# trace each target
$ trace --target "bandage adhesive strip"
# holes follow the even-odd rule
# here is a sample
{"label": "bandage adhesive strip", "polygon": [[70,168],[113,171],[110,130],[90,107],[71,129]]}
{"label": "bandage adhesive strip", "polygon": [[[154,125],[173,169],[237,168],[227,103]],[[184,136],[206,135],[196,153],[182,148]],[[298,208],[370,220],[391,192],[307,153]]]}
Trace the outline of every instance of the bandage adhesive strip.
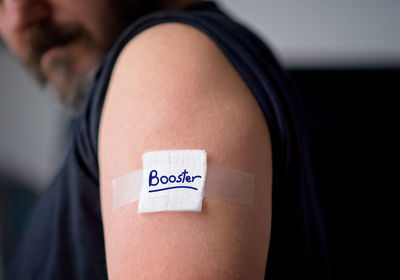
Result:
{"label": "bandage adhesive strip", "polygon": [[[113,204],[114,209],[139,200],[138,213],[165,211],[195,211],[200,212],[203,198],[219,199],[243,204],[249,206],[253,206],[254,186],[254,176],[244,172],[226,168],[210,165],[205,167],[206,157],[202,155],[200,150],[178,150],[174,151],[159,151],[146,153],[142,155],[143,163],[143,170],[137,170],[118,178],[112,180]],[[170,181],[175,182],[182,182],[177,186],[171,186]],[[195,190],[199,192],[198,196],[194,196]],[[196,164],[204,164],[196,169]],[[149,186],[156,186],[155,189],[149,189]],[[192,184],[198,181],[198,185]],[[189,176],[195,174],[199,176]],[[160,176],[166,174],[169,176]],[[194,170],[198,172],[190,172]],[[185,186],[181,185],[185,182]],[[176,165],[177,162],[181,164]]]}

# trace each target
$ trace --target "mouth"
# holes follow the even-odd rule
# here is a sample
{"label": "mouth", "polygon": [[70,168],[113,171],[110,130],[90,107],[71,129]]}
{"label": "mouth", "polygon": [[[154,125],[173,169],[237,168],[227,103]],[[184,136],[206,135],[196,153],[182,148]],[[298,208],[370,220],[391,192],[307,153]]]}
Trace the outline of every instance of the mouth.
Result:
{"label": "mouth", "polygon": [[70,42],[62,44],[54,45],[43,51],[40,57],[40,67],[43,69],[47,68],[55,58],[65,55],[67,49],[71,42]]}
{"label": "mouth", "polygon": [[39,66],[44,73],[48,73],[49,75],[49,71],[53,71],[54,69],[55,64],[53,63],[57,63],[57,65],[64,65],[66,62],[69,56],[69,52],[71,51],[71,47],[74,43],[76,41],[70,41],[60,44],[54,45],[48,48],[42,52],[39,58]]}
{"label": "mouth", "polygon": [[26,53],[24,57],[25,64],[32,70],[40,84],[47,84],[51,78],[58,77],[68,72],[74,53],[78,47],[77,43],[86,41],[89,35],[84,28],[77,23],[56,23],[50,20],[46,21],[43,21],[31,27],[25,38]]}
{"label": "mouth", "polygon": [[56,34],[58,35],[50,34],[43,39],[45,33],[36,33],[41,35],[40,39],[39,36],[34,40],[32,40],[34,43],[32,48],[33,52],[33,57],[37,57],[36,58],[37,65],[38,63],[41,68],[48,66],[51,61],[56,58],[60,56],[65,54],[70,45],[77,41],[80,36],[72,34],[63,34],[65,35]]}

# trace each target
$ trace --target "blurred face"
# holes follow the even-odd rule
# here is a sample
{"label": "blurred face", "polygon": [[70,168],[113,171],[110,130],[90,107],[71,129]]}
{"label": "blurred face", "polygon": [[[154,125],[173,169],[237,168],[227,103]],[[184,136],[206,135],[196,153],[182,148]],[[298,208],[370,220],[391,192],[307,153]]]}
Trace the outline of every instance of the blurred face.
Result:
{"label": "blurred face", "polygon": [[34,74],[41,84],[54,88],[59,98],[62,102],[75,108],[79,107],[84,96],[92,75],[110,47],[120,33],[132,19],[154,8],[156,1],[124,0],[0,0],[0,35],[9,48]]}

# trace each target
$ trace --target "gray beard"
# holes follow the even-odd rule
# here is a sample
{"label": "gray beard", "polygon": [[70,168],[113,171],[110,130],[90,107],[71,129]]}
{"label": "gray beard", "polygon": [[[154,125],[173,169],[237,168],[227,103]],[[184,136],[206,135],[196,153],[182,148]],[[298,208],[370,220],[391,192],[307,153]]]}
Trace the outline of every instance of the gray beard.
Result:
{"label": "gray beard", "polygon": [[[57,86],[57,81],[43,80],[46,93],[54,103],[60,105],[66,113],[72,117],[76,117],[80,112],[88,91],[98,67],[97,66],[76,75],[71,75],[70,70],[71,66],[67,56],[54,61],[53,64],[52,71],[57,72],[57,77],[68,77],[68,81],[60,81]],[[105,28],[107,34],[114,34],[110,38],[110,48],[120,33],[134,20],[141,16],[153,11],[160,10],[160,5],[159,0],[138,0],[134,1],[118,0],[107,0],[113,9],[110,9],[110,17],[112,19]]]}
{"label": "gray beard", "polygon": [[50,101],[55,104],[62,109],[62,111],[72,118],[77,118],[81,112],[83,104],[89,93],[89,89],[94,79],[94,77],[97,71],[98,67],[95,67],[90,70],[86,71],[82,74],[69,81],[68,87],[65,91],[61,92],[55,85],[50,82],[45,85],[44,91],[47,96],[49,96]]}

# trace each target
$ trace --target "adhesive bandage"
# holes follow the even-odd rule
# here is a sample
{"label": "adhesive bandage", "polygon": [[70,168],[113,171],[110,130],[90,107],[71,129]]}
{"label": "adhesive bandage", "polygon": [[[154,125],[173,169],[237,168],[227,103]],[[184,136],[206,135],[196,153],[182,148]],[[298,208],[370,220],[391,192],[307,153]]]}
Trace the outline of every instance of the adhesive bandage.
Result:
{"label": "adhesive bandage", "polygon": [[170,150],[168,151],[156,151],[144,153],[142,157],[143,165],[143,170],[138,170],[123,176],[112,181],[113,193],[113,207],[116,208],[135,201],[139,201],[138,206],[138,213],[166,211],[194,211],[201,212],[203,197],[217,199],[226,200],[252,206],[253,202],[254,176],[243,172],[230,169],[213,166],[207,166],[206,150]]}

